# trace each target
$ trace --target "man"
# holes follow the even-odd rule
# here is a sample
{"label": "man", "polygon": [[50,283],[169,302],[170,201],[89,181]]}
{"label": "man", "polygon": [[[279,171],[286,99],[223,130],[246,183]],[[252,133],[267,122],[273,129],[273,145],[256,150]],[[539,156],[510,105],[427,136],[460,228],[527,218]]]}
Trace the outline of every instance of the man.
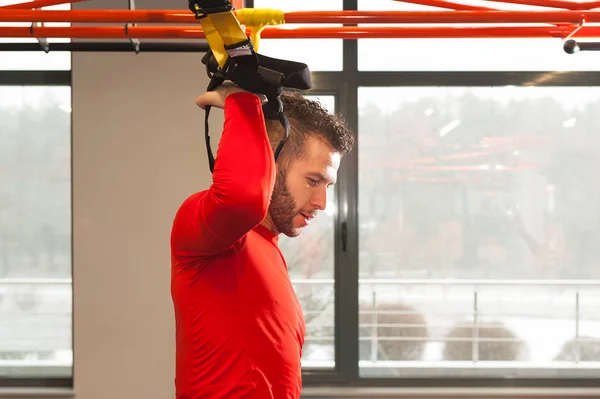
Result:
{"label": "man", "polygon": [[291,127],[290,134],[276,163],[274,159],[274,150],[285,132],[278,121],[265,120],[260,97],[230,84],[226,84],[199,97],[196,103],[202,108],[208,106],[224,108],[224,129],[217,153],[212,186],[207,190],[194,194],[185,200],[176,214],[171,237],[172,257],[172,291],[176,320],[176,395],[178,399],[255,399],[298,399],[301,391],[301,354],[305,330],[304,318],[289,277],[285,260],[278,247],[279,233],[294,237],[326,206],[328,187],[335,183],[341,157],[352,148],[354,139],[342,121],[326,112],[320,105],[297,94],[285,93],[281,96]]}

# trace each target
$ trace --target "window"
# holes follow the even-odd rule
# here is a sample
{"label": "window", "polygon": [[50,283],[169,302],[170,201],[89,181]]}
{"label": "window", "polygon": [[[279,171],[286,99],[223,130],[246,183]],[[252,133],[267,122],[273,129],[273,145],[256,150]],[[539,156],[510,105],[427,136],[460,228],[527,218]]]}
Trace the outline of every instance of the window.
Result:
{"label": "window", "polygon": [[[9,75],[14,77],[9,86],[0,87],[0,385],[18,380],[18,385],[36,384],[39,379],[56,379],[71,381],[73,360],[72,343],[71,229],[71,90],[69,86],[21,86],[18,75]],[[0,75],[5,71],[66,71],[71,69],[71,54],[67,52],[40,52],[3,52],[0,56]],[[1,43],[35,42],[35,39],[0,38]],[[71,8],[69,3],[45,8],[58,10]],[[0,23],[0,26],[28,26],[28,24]],[[0,0],[0,6],[16,3],[11,0]],[[69,39],[49,39],[50,43],[64,41]],[[40,81],[53,78],[40,74]],[[69,24],[54,23],[47,26],[64,26]]]}
{"label": "window", "polygon": [[36,87],[11,86],[0,88],[0,201],[0,385],[4,378],[23,380],[54,379],[71,380],[73,363],[72,344],[71,228],[71,136],[70,117],[71,107],[70,86]]}
{"label": "window", "polygon": [[[306,63],[311,71],[341,71],[343,67],[343,43],[341,39],[260,39],[259,53],[272,57]],[[307,0],[296,2],[283,2],[276,0],[254,0],[254,8],[271,8],[283,10],[287,12],[294,11],[312,11],[343,10],[342,0]],[[297,24],[283,24],[281,28],[292,29],[309,25]],[[335,25],[320,25],[322,26],[339,26]]]}
{"label": "window", "polygon": [[[565,53],[563,49],[563,41],[559,38],[544,38],[484,39],[480,38],[448,39],[422,39],[358,39],[358,68],[362,71],[512,71],[535,71],[544,70],[567,71],[598,70],[598,57],[592,52],[582,52],[572,55]],[[387,0],[358,0],[358,10],[431,11],[441,10],[439,8]],[[538,10],[547,8],[476,0],[469,0],[462,3],[507,10]]]}
{"label": "window", "polygon": [[365,377],[493,377],[497,378],[572,377],[591,377],[600,371],[600,276],[598,264],[600,243],[600,193],[596,179],[600,146],[600,95],[596,87],[360,87],[359,92],[359,157],[360,376]]}
{"label": "window", "polygon": [[[334,326],[335,307],[334,302],[334,227],[335,206],[334,189],[330,188],[330,195],[326,209],[316,218],[312,221],[310,227],[305,229],[299,237],[291,238],[280,236],[280,248],[286,259],[292,281],[303,310],[307,327],[302,361],[304,368],[333,368],[335,363]],[[305,97],[320,102],[329,112],[335,112],[335,97],[324,95]]]}
{"label": "window", "polygon": [[[72,339],[71,172],[71,89],[64,75],[53,71],[71,71],[71,54],[67,52],[0,52],[0,75],[8,73],[10,86],[0,86],[0,386],[70,386],[72,382],[73,349]],[[49,86],[24,86],[15,71],[33,71],[36,80]],[[0,38],[0,43],[15,43],[36,42],[36,39]],[[44,9],[65,10],[70,9],[70,4],[61,4]],[[30,26],[22,23],[0,23],[0,26]],[[0,0],[0,6],[17,3],[12,0]],[[49,43],[70,41],[68,39],[48,39]],[[67,26],[70,24],[48,23],[47,26]]]}

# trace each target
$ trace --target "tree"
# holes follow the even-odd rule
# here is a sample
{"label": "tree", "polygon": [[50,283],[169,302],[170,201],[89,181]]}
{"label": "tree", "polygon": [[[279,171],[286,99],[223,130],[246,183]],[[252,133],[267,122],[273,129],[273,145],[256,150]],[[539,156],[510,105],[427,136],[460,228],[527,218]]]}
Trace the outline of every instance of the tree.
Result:
{"label": "tree", "polygon": [[559,353],[555,358],[555,361],[565,361],[574,362],[578,361],[585,362],[600,362],[600,338],[584,336],[584,337],[575,338],[568,341],[563,345]]}
{"label": "tree", "polygon": [[[375,310],[370,306],[362,306],[359,319],[360,327],[360,353],[360,360],[373,360],[373,349],[376,353],[376,360],[405,361],[414,361],[422,359],[429,336],[429,331],[425,317],[409,304],[398,302],[400,303],[377,303]],[[374,342],[378,342],[376,347],[372,347]],[[365,341],[365,337],[370,338]]]}
{"label": "tree", "polygon": [[55,95],[57,89],[46,89],[38,105],[25,102],[11,108],[5,107],[0,108],[0,177],[3,183],[0,187],[0,276],[9,274],[21,277],[49,275],[55,277],[70,275],[70,261],[57,262],[57,255],[63,260],[69,259],[71,227],[70,152],[70,115],[59,108],[64,105]]}
{"label": "tree", "polygon": [[[451,361],[514,361],[521,360],[524,354],[525,344],[509,329],[499,322],[491,322],[476,326],[461,324],[455,325],[447,335],[443,355],[444,360]],[[478,358],[475,360],[474,346],[477,347]],[[476,344],[473,343],[478,340]]]}

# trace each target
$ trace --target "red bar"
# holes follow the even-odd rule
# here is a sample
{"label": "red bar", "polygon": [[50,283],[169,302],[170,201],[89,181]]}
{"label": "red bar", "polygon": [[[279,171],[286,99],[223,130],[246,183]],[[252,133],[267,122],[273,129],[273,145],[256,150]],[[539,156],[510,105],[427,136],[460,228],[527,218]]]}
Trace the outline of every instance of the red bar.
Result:
{"label": "red bar", "polygon": [[[576,26],[566,27],[545,26],[525,27],[357,27],[327,27],[290,29],[266,28],[262,34],[263,38],[297,39],[304,38],[327,38],[348,39],[371,38],[553,38],[563,38],[567,36],[574,30]],[[32,35],[29,27],[0,27],[0,37],[24,38],[31,37],[56,38],[147,38],[186,39],[205,38],[201,27],[141,26],[128,27],[128,35],[123,27],[116,26],[100,27],[44,27],[35,27]],[[600,27],[584,27],[577,32],[576,37],[600,37]]]}
{"label": "red bar", "polygon": [[[521,37],[525,38],[544,37],[565,37],[570,34],[575,27],[570,28],[549,26],[547,27],[362,27],[300,28],[295,30],[275,28],[266,28],[261,36],[265,38],[334,38],[347,39],[370,38],[468,38]],[[575,36],[580,37],[600,37],[600,27],[588,27],[580,29]]]}
{"label": "red bar", "polygon": [[[570,10],[566,11],[437,11],[433,12],[425,11],[390,11],[384,12],[372,11],[294,12],[286,13],[286,22],[291,23],[343,23],[352,24],[367,23],[371,24],[378,23],[389,24],[394,23],[418,23],[422,24],[449,23],[549,23],[580,24],[583,19],[589,23],[600,23],[600,11],[579,11]],[[83,23],[173,23],[200,25],[192,13],[180,10],[28,10],[0,10],[0,22],[60,22]]]}
{"label": "red bar", "polygon": [[474,6],[442,0],[394,0],[398,2],[410,3],[447,9],[462,10],[464,11],[469,10],[474,11],[491,10],[495,9],[486,7],[478,6]]}
{"label": "red bar", "polygon": [[179,24],[191,23],[199,25],[200,23],[190,11],[181,10],[177,11],[149,10],[4,10],[0,9],[0,22],[60,22],[83,23],[181,23]]}
{"label": "red bar", "polygon": [[11,5],[0,6],[0,9],[26,9],[39,8],[57,5],[63,4],[80,2],[85,0],[34,0],[36,1],[25,2],[27,3],[9,4]]}
{"label": "red bar", "polygon": [[554,8],[558,8],[572,10],[591,10],[600,7],[600,1],[586,2],[576,2],[560,0],[487,0],[490,1],[505,3],[510,3],[515,4],[536,6]]}

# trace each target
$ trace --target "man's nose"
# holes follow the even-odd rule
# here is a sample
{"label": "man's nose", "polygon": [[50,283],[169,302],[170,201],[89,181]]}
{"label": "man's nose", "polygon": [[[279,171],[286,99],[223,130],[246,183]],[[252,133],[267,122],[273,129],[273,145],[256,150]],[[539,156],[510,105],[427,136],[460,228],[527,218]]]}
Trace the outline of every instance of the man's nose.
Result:
{"label": "man's nose", "polygon": [[312,198],[311,205],[319,210],[324,210],[327,204],[327,189],[328,188],[324,187],[323,188],[319,188],[319,189]]}

